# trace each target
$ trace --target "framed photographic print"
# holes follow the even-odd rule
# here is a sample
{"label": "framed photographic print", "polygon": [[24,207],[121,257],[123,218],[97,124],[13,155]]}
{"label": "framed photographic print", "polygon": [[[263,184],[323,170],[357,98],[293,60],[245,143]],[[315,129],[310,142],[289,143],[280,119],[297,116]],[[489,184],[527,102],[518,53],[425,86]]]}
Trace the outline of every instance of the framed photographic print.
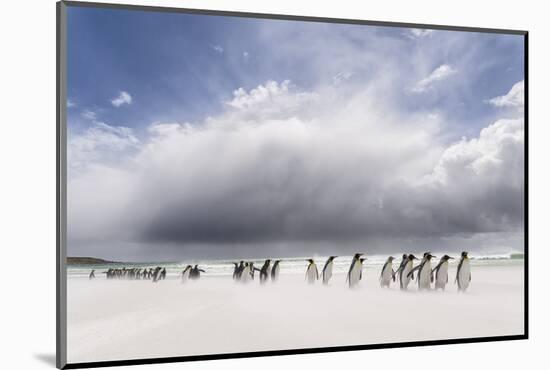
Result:
{"label": "framed photographic print", "polygon": [[57,5],[58,45],[57,81],[58,143],[57,367],[71,368],[520,339],[527,339],[528,248],[527,221],[527,31],[217,11],[62,1]]}

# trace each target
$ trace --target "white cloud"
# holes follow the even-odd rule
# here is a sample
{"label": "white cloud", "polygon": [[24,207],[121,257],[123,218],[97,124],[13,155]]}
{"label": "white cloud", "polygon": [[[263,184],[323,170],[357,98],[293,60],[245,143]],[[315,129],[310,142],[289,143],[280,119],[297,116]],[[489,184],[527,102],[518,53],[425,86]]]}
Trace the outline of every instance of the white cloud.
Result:
{"label": "white cloud", "polygon": [[513,85],[513,86],[506,95],[496,97],[489,100],[486,102],[497,107],[513,107],[522,110],[524,105],[524,81],[522,80]]}
{"label": "white cloud", "polygon": [[97,119],[97,115],[94,111],[88,110],[87,109],[81,112],[81,116],[86,119],[91,120],[93,121]]}
{"label": "white cloud", "polygon": [[248,108],[270,101],[278,96],[286,95],[289,90],[290,80],[285,80],[280,84],[275,81],[268,81],[263,85],[259,85],[248,92],[241,87],[233,92],[233,99],[227,102],[225,104],[238,109],[243,109]]}
{"label": "white cloud", "polygon": [[405,35],[406,36],[413,39],[423,38],[431,35],[434,31],[435,30],[425,29],[411,29],[406,32]]}
{"label": "white cloud", "polygon": [[[182,124],[178,123],[154,123],[148,127],[148,130],[152,135],[157,136],[168,136],[176,133],[182,128]],[[190,125],[185,125],[186,127],[190,127]]]}
{"label": "white cloud", "polygon": [[250,55],[249,52],[245,51],[243,53],[243,57],[245,60],[248,59]]}
{"label": "white cloud", "polygon": [[124,104],[131,104],[132,102],[132,97],[128,92],[124,91],[120,91],[118,96],[111,100],[111,104],[116,107],[119,107]]}
{"label": "white cloud", "polygon": [[72,108],[76,106],[76,104],[72,101],[69,99],[67,99],[67,108]]}
{"label": "white cloud", "polygon": [[312,92],[305,92],[297,90],[295,86],[294,87],[288,79],[280,83],[271,80],[248,91],[241,87],[233,92],[233,99],[224,103],[227,105],[238,110],[247,110],[254,113],[264,112],[267,111],[273,113],[274,109],[278,112],[298,107],[306,101],[310,101],[315,99],[317,95]]}
{"label": "white cloud", "polygon": [[354,72],[350,72],[344,71],[345,72],[340,72],[334,76],[333,77],[333,84],[335,85],[339,85],[344,82],[348,80],[352,77],[353,73]]}
{"label": "white cloud", "polygon": [[437,83],[442,80],[446,79],[458,72],[448,64],[443,64],[430,73],[430,75],[425,78],[421,80],[413,87],[412,91],[417,93],[421,93],[433,87],[433,85]]}
{"label": "white cloud", "polygon": [[224,52],[224,48],[222,46],[218,45],[210,45],[211,48],[216,52],[220,54],[222,54]]}
{"label": "white cloud", "polygon": [[93,165],[99,163],[105,164],[115,162],[120,154],[130,148],[137,148],[140,142],[134,134],[132,129],[127,127],[115,126],[111,126],[105,123],[94,121],[93,125],[80,134],[70,134],[67,146],[67,152],[70,176],[75,171],[80,171],[85,170],[87,166]]}
{"label": "white cloud", "polygon": [[502,183],[519,188],[523,186],[523,172],[524,126],[523,119],[501,119],[485,128],[480,133],[479,137],[468,140],[464,138],[460,141],[448,147],[442,155],[433,172],[429,177],[432,183],[466,189],[471,189],[478,192],[480,184],[471,184],[464,186],[468,182],[477,182],[480,178],[485,181],[490,179],[490,183],[481,184],[487,186]]}

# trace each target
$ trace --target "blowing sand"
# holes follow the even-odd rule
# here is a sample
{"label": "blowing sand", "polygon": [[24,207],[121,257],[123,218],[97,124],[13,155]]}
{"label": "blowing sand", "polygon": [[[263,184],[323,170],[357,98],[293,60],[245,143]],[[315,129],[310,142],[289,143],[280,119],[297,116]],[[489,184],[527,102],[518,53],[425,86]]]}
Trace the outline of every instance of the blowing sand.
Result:
{"label": "blowing sand", "polygon": [[103,277],[92,281],[79,278],[68,278],[68,359],[70,363],[272,350],[463,338],[522,334],[524,313],[523,264],[499,266],[472,266],[472,283],[468,292],[458,294],[454,282],[455,267],[450,269],[449,283],[445,292],[417,292],[413,282],[407,292],[401,292],[397,282],[388,289],[381,289],[378,284],[379,269],[366,269],[359,287],[353,290],[347,288],[343,274],[333,276],[330,286],[307,285],[302,275],[282,275],[279,281],[259,286],[258,280],[246,285],[236,283],[229,277],[203,277],[198,281],[191,281],[183,284],[173,276],[156,284],[146,281],[107,280]]}

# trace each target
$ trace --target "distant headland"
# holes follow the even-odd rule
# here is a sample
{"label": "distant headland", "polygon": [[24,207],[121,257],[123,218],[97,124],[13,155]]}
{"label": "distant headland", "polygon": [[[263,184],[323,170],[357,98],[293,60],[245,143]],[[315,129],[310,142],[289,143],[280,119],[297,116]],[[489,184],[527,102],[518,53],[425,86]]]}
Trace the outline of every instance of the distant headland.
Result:
{"label": "distant headland", "polygon": [[104,260],[104,259],[89,257],[67,257],[66,262],[69,265],[85,265],[100,264],[104,264],[119,263],[119,262]]}

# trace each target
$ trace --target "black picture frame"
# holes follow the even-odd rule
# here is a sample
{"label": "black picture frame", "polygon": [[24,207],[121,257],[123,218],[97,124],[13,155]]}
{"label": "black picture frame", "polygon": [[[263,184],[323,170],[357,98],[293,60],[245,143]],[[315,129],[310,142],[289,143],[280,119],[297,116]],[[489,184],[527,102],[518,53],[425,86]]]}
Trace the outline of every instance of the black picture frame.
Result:
{"label": "black picture frame", "polygon": [[[182,8],[72,1],[61,1],[56,4],[57,51],[56,74],[56,115],[57,131],[56,154],[56,285],[56,366],[60,369],[70,369],[197,361],[272,356],[394,348],[519,340],[529,339],[529,202],[528,174],[529,170],[529,96],[528,57],[529,31],[523,30],[466,27],[447,25],[408,23],[306,16]],[[66,235],[67,231],[66,208],[66,157],[67,131],[66,112],[67,108],[66,21],[66,9],[70,6],[138,11],[178,13],[233,17],[348,24],[408,28],[519,35],[524,37],[524,121],[525,125],[524,168],[525,187],[524,200],[524,333],[515,335],[463,338],[390,343],[385,343],[345,346],[231,353],[225,353],[204,355],[133,359],[75,363],[67,363],[66,353],[67,337],[67,323],[66,316],[67,296]]]}

